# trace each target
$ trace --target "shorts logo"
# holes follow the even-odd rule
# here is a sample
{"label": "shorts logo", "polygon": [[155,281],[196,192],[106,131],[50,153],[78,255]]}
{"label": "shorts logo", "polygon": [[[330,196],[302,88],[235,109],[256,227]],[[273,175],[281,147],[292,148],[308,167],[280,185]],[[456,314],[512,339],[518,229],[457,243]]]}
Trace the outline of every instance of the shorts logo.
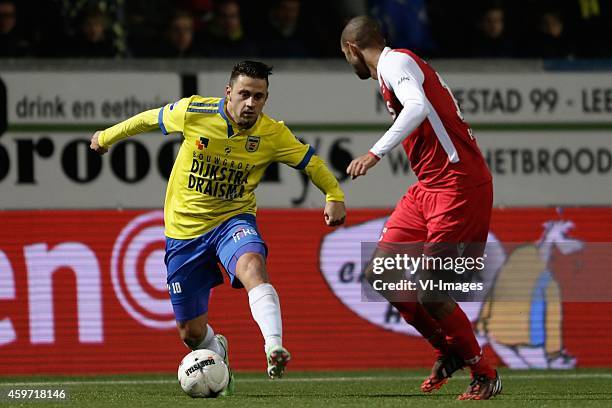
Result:
{"label": "shorts logo", "polygon": [[233,233],[232,236],[234,242],[236,242],[240,241],[240,239],[249,235],[253,235],[256,236],[258,235],[257,231],[253,228],[241,228]]}
{"label": "shorts logo", "polygon": [[245,146],[246,151],[249,152],[254,152],[258,150],[259,145],[260,141],[260,137],[256,136],[248,136]]}
{"label": "shorts logo", "polygon": [[196,140],[196,146],[198,150],[203,150],[203,149],[208,147],[209,139],[204,137],[200,137],[199,140]]}

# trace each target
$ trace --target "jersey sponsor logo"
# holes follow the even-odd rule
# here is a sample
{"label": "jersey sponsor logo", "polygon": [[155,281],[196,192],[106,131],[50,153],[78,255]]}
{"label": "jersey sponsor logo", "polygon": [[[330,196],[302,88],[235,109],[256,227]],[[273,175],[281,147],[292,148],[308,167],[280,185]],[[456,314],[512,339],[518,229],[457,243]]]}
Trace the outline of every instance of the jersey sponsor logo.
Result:
{"label": "jersey sponsor logo", "polygon": [[199,140],[196,140],[196,146],[198,150],[203,150],[203,149],[208,147],[209,139],[204,137],[200,137]]}
{"label": "jersey sponsor logo", "polygon": [[246,141],[245,148],[247,152],[254,152],[258,150],[259,145],[260,141],[260,137],[258,136],[248,136]]}
{"label": "jersey sponsor logo", "polygon": [[244,185],[248,184],[248,177],[254,166],[250,164],[246,164],[210,155],[205,157],[201,153],[197,158],[194,152],[194,156],[190,170],[187,187],[203,194],[227,200],[232,200],[236,198],[243,198],[246,189]]}

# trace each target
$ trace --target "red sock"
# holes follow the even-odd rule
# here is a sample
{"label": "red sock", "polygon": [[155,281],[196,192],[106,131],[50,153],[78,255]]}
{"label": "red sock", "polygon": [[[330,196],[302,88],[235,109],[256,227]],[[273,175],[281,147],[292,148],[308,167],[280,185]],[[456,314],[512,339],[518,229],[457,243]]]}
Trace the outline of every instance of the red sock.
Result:
{"label": "red sock", "polygon": [[471,369],[472,374],[485,375],[490,378],[495,378],[495,371],[489,364],[483,354],[474,334],[472,326],[469,320],[458,304],[453,312],[449,315],[439,320],[438,323],[446,334],[450,348],[457,354],[464,359]]}
{"label": "red sock", "polygon": [[431,345],[434,349],[437,356],[447,355],[450,350],[449,344],[447,343],[445,334],[438,324],[418,302],[399,302],[397,303],[392,303],[400,313],[406,322],[414,327]]}

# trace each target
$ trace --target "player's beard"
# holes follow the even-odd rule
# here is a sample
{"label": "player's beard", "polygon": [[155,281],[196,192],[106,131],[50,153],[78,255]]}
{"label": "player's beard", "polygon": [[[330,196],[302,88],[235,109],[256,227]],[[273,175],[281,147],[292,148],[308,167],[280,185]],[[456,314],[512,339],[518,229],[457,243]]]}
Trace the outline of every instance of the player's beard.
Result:
{"label": "player's beard", "polygon": [[239,127],[243,129],[247,129],[251,127],[256,123],[258,116],[256,115],[251,115],[253,116],[248,118],[240,116],[237,122],[237,123]]}
{"label": "player's beard", "polygon": [[357,61],[355,61],[352,65],[356,74],[360,79],[365,80],[371,78],[371,74],[363,56],[363,55],[359,54],[359,53],[355,56],[357,57]]}

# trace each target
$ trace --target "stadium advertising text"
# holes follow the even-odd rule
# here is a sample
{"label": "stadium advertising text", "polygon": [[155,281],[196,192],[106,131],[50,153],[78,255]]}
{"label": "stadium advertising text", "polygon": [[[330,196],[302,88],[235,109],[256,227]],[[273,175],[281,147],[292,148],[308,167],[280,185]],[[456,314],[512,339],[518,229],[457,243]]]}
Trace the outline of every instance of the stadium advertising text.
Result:
{"label": "stadium advertising text", "polygon": [[[180,135],[164,136],[152,133],[120,143],[102,158],[89,150],[89,133],[21,133],[9,132],[0,137],[0,208],[11,209],[36,208],[158,208],[162,204],[164,189],[181,142]],[[523,132],[515,133],[482,131],[474,133],[494,177],[495,205],[608,205],[612,200],[612,141],[604,131]],[[351,181],[344,171],[351,160],[369,149],[379,136],[379,132],[299,132],[300,139],[314,147],[318,155],[327,162],[344,189],[351,206],[388,208],[405,193],[407,186],[416,181],[405,153],[399,148],[392,151],[371,172],[371,177],[384,179],[386,183],[368,183],[366,178]],[[321,203],[322,195],[305,175],[287,166],[273,164],[257,190],[258,206],[317,208]],[[226,170],[219,157],[218,169],[213,157],[209,168],[206,156],[194,159],[190,187],[214,194],[239,194],[252,168],[250,163],[228,163]],[[217,178],[213,184],[204,181],[203,175],[211,172]],[[220,185],[220,177],[231,178],[224,190]],[[71,201],[66,201],[58,191],[70,191]],[[116,194],[105,194],[112,189]]]}
{"label": "stadium advertising text", "polygon": [[[612,118],[612,80],[608,74],[592,73],[461,73],[445,72],[444,77],[458,102],[467,121],[472,124],[517,123],[554,123],[609,122]],[[331,71],[318,73],[308,72],[277,72],[270,86],[271,97],[266,109],[275,116],[281,118],[289,123],[374,123],[389,124],[390,120],[387,108],[378,90],[378,84],[374,82],[356,82],[344,73]],[[204,73],[199,75],[200,92],[217,94],[227,80],[225,73]],[[346,102],[355,100],[370,101],[370,103],[352,104]],[[294,89],[300,89],[299,102],[295,98]]]}
{"label": "stadium advertising text", "polygon": [[[71,73],[49,72],[45,73],[3,73],[0,78],[7,92],[6,113],[9,125],[22,124],[39,124],[112,123],[144,110],[162,105],[181,96],[180,75],[167,73]],[[609,122],[612,118],[612,81],[609,75],[597,73],[479,73],[462,74],[447,72],[445,78],[458,102],[467,121],[473,124],[518,123],[564,123]],[[343,72],[325,72],[278,72],[270,86],[271,97],[266,109],[273,117],[281,118],[291,124],[336,124],[340,123],[361,124],[387,124],[391,121],[374,81],[357,83]],[[227,72],[208,72],[197,75],[198,93],[205,95],[221,95],[227,82]],[[299,101],[295,99],[294,89],[301,89]],[[347,100],[361,100],[367,103],[347,104]],[[337,90],[330,94],[329,89]]]}
{"label": "stadium advertising text", "polygon": [[115,73],[52,73],[2,73],[0,79],[6,84],[7,94],[7,117],[9,125],[24,124],[52,124],[105,123],[112,124],[146,110],[161,106],[179,98],[180,80],[178,74],[158,73],[135,73],[131,72]]}
{"label": "stadium advertising text", "polygon": [[609,121],[612,117],[612,82],[607,74],[584,74],[527,73],[523,74],[449,74],[445,76],[467,120],[472,123],[514,122],[546,122],[557,123],[599,121]]}
{"label": "stadium advertising text", "polygon": [[156,96],[154,100],[146,101],[138,99],[135,95],[131,95],[119,100],[78,100],[66,101],[57,95],[51,99],[44,99],[39,96],[35,99],[30,99],[27,95],[17,102],[15,109],[15,118],[34,121],[50,119],[79,120],[83,119],[105,123],[108,121],[118,121],[137,114],[144,111],[162,106],[169,102],[167,99]]}

